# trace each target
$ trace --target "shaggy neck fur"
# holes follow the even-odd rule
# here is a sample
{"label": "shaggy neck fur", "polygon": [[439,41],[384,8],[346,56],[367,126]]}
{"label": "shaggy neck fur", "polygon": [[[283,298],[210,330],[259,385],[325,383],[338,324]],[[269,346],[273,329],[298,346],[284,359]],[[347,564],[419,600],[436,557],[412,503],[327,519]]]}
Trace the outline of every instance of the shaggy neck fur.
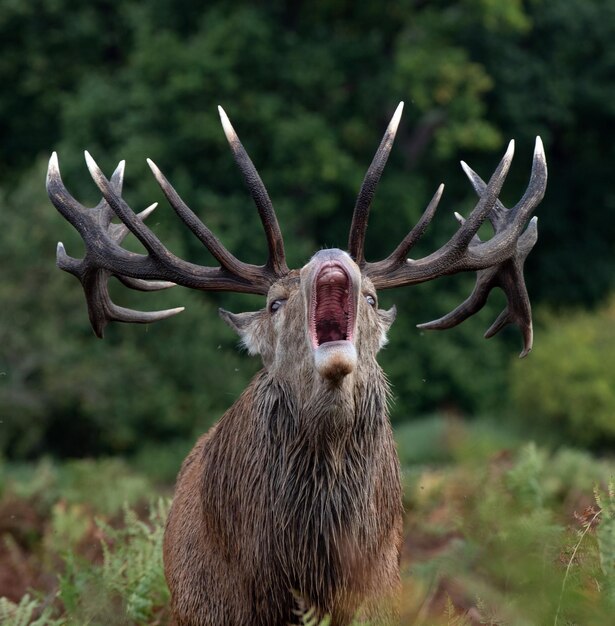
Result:
{"label": "shaggy neck fur", "polygon": [[[220,558],[243,563],[240,569],[255,570],[253,594],[258,598],[267,597],[271,607],[265,610],[262,624],[289,622],[298,604],[347,620],[357,608],[352,598],[365,596],[371,583],[369,573],[380,546],[400,510],[399,481],[394,446],[386,412],[388,389],[383,373],[374,361],[368,372],[360,369],[335,386],[312,374],[298,387],[293,380],[273,376],[266,370],[261,371],[237,402],[217,425],[205,463],[202,488],[207,531],[220,539]],[[251,537],[240,549],[235,540],[236,536]]]}

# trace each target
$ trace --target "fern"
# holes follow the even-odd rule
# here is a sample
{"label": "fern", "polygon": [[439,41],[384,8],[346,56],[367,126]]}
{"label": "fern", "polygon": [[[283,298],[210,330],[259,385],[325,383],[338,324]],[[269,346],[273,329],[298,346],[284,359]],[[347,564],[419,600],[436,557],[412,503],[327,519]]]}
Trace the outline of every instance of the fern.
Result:
{"label": "fern", "polygon": [[615,479],[611,477],[606,494],[601,493],[597,488],[595,492],[595,498],[601,512],[600,518],[596,532],[596,536],[598,544],[600,563],[603,574],[605,578],[604,583],[605,592],[610,602],[615,606]]}
{"label": "fern", "polygon": [[164,524],[168,511],[168,504],[160,499],[157,504],[151,508],[149,525],[141,521],[133,510],[125,508],[125,527],[121,529],[114,529],[103,523],[99,523],[109,540],[103,542],[103,551],[102,584],[111,594],[115,594],[122,599],[127,617],[139,624],[149,623],[157,607],[165,605],[168,600],[168,592],[164,577],[162,562],[162,548]]}
{"label": "fern", "polygon": [[3,626],[68,626],[68,622],[63,619],[52,619],[51,616],[52,611],[50,607],[41,608],[39,601],[27,594],[23,596],[18,604],[13,603],[6,598],[0,598],[0,624]]}
{"label": "fern", "polygon": [[66,558],[66,572],[60,579],[59,596],[63,603],[66,613],[71,619],[92,624],[111,624],[109,606],[117,606],[117,623],[138,625],[151,624],[156,612],[168,603],[169,596],[164,577],[162,561],[162,545],[164,525],[168,511],[168,502],[161,499],[150,508],[149,524],[141,521],[133,510],[125,506],[123,527],[117,530],[99,519],[97,523],[104,536],[102,541],[103,563],[99,566],[78,562],[70,552]]}
{"label": "fern", "polygon": [[450,596],[451,595],[446,594],[445,615],[447,622],[446,621],[447,626],[469,626],[469,622],[466,617],[464,613],[459,613],[456,608]]}
{"label": "fern", "polygon": [[541,508],[544,504],[545,497],[543,479],[547,458],[546,451],[538,449],[534,442],[530,442],[520,450],[518,462],[507,474],[507,481],[508,487],[515,496],[521,505],[530,510]]}

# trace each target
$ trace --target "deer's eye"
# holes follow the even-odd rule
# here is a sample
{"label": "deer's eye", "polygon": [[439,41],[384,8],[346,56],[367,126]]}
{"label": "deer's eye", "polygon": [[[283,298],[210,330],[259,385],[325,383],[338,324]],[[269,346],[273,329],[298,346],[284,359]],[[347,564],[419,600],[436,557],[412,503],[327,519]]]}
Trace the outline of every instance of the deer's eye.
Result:
{"label": "deer's eye", "polygon": [[375,298],[371,295],[369,295],[369,294],[365,296],[365,298],[367,302],[371,307],[375,307],[376,306],[376,302]]}
{"label": "deer's eye", "polygon": [[270,304],[269,309],[271,313],[275,313],[277,311],[282,307],[286,300],[280,299],[274,301]]}

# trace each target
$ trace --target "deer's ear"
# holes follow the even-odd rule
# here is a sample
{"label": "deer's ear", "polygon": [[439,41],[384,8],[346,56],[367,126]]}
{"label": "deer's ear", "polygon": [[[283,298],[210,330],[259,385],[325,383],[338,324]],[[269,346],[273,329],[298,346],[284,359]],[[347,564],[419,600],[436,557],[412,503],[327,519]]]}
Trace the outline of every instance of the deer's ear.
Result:
{"label": "deer's ear", "polygon": [[397,312],[396,306],[392,306],[389,310],[378,309],[378,316],[380,321],[384,328],[385,332],[389,330],[396,318]]}
{"label": "deer's ear", "polygon": [[378,318],[380,323],[381,331],[379,346],[379,349],[382,349],[388,342],[387,333],[396,318],[397,310],[395,306],[392,306],[389,310],[377,309]]}
{"label": "deer's ear", "polygon": [[262,325],[263,310],[236,314],[220,308],[218,310],[220,317],[240,336],[242,343],[251,355],[261,354],[261,341],[258,340],[263,338]]}

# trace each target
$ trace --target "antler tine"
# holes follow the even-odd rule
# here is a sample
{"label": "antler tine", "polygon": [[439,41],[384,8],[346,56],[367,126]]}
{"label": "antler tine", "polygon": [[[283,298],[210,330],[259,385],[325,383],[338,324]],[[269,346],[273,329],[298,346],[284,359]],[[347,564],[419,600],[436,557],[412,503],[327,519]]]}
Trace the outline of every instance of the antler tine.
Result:
{"label": "antler tine", "polygon": [[[54,205],[67,221],[75,227],[82,237],[86,236],[88,221],[85,216],[94,216],[100,225],[108,229],[114,240],[121,242],[129,231],[124,224],[110,224],[114,213],[103,198],[96,207],[89,209],[80,204],[67,190],[61,178],[57,154],[54,150],[49,161],[46,180],[46,186],[49,197]],[[110,185],[117,193],[121,193],[125,165],[125,161],[120,161],[111,178]],[[144,220],[147,210],[142,213]],[[149,211],[153,210],[154,204]]]}
{"label": "antler tine", "polygon": [[123,187],[123,183],[125,170],[125,160],[121,160],[111,176],[110,182],[114,190],[117,195],[121,195]]}
{"label": "antler tine", "polygon": [[[418,326],[423,329],[446,329],[457,325],[481,309],[485,304],[489,293],[495,287],[502,288],[507,297],[508,305],[485,334],[488,339],[509,324],[515,324],[521,329],[524,342],[522,357],[531,351],[533,337],[530,303],[523,275],[523,265],[537,238],[537,218],[532,218],[526,230],[522,232],[527,220],[544,195],[547,178],[546,160],[541,140],[537,137],[529,184],[520,201],[510,211],[499,201],[498,197],[512,160],[514,145],[512,141],[498,167],[487,184],[463,161],[462,166],[479,196],[479,202],[466,220],[455,214],[462,226],[442,248],[422,259],[416,260],[404,259],[401,253],[407,242],[416,240],[413,233],[421,234],[435,207],[432,202],[419,222],[394,253],[383,261],[366,264],[364,271],[371,279],[377,289],[396,287],[418,283],[463,271],[477,270],[476,285],[470,296],[454,310],[440,319]],[[494,228],[494,236],[483,243],[476,233],[485,219],[489,219]]]}
{"label": "antler tine", "polygon": [[269,252],[268,265],[276,276],[282,276],[288,273],[289,269],[286,263],[283,238],[272,203],[265,187],[254,165],[242,144],[223,108],[218,106],[219,113],[224,132],[236,162],[243,176],[245,182],[256,205],[265,231]]}
{"label": "antler tine", "polygon": [[[107,282],[112,273],[103,269],[92,270],[89,249],[86,253],[86,258],[81,260],[71,257],[67,254],[63,244],[59,242],[57,246],[57,264],[59,268],[76,276],[82,284],[86,297],[90,322],[97,336],[102,337],[106,326],[111,320],[127,322],[147,323],[166,318],[181,312],[184,308],[179,308],[150,312],[143,312],[117,306],[110,299]],[[47,191],[54,205],[70,223],[74,225],[82,237],[87,237],[88,223],[95,222],[109,229],[109,242],[121,243],[128,231],[120,225],[109,224],[108,213],[111,208],[103,201],[95,209],[87,209],[73,198],[66,189],[61,178],[57,156],[54,151],[50,159],[47,175]],[[157,290],[174,286],[174,283],[133,279],[133,288],[144,290]],[[122,161],[116,169],[110,183],[117,190],[121,189],[124,166]],[[138,214],[139,219],[144,219],[153,209],[155,205]],[[116,275],[126,282],[126,277]]]}
{"label": "antler tine", "polygon": [[[498,199],[489,217],[492,224],[496,230],[502,226],[514,220],[515,226],[514,232],[520,233],[529,216],[544,197],[547,179],[547,167],[543,144],[541,138],[536,136],[532,167],[529,183],[522,197],[516,205],[509,210]],[[462,167],[479,197],[484,194],[486,186],[481,177],[462,161]]]}
{"label": "antler tine", "polygon": [[108,203],[114,212],[142,244],[150,254],[163,257],[169,254],[164,246],[154,234],[136,215],[119,195],[116,195],[115,191],[94,160],[87,150],[84,152],[86,163],[92,178]]}
{"label": "antler tine", "polygon": [[[57,264],[59,268],[72,274],[80,280],[85,294],[90,322],[95,334],[101,339],[104,335],[104,329],[110,321],[116,321],[128,323],[149,323],[168,318],[183,311],[184,307],[155,311],[139,311],[115,305],[110,298],[107,281],[111,275],[109,271],[101,270],[90,272],[85,260],[79,260],[67,255],[62,242],[57,244]],[[133,280],[129,283],[124,276],[116,275],[122,282],[141,291],[163,289],[176,285],[173,283],[165,283],[158,281]]]}
{"label": "antler tine", "polygon": [[46,188],[51,201],[64,218],[75,227],[80,234],[83,235],[83,224],[82,215],[86,210],[68,191],[64,185],[60,173],[57,154],[54,150],[49,161],[46,179]]}
{"label": "antler tine", "polygon": [[506,292],[508,304],[485,333],[484,338],[491,338],[507,325],[514,324],[521,328],[523,339],[523,348],[519,358],[526,357],[532,349],[533,341],[533,328],[531,316],[531,306],[523,276],[523,264],[537,240],[537,217],[533,217],[517,244],[517,254],[503,263],[477,272],[476,284],[470,296],[454,310],[437,320],[417,325],[418,328],[428,330],[444,330],[456,326],[485,307],[490,290],[498,286]]}
{"label": "antler tine", "polygon": [[[371,279],[377,289],[383,289],[419,283],[445,275],[472,269],[481,269],[494,263],[490,256],[489,263],[468,253],[468,247],[482,224],[493,208],[510,167],[514,150],[514,142],[511,141],[504,155],[474,209],[468,218],[446,244],[435,252],[422,259],[416,260],[406,259],[397,252],[407,246],[407,239],[412,243],[418,239],[417,234],[422,234],[434,213],[440,197],[440,188],[436,193],[424,215],[416,226],[393,254],[385,260],[366,264],[364,271]],[[491,256],[496,256],[500,249],[491,251]]]}
{"label": "antler tine", "polygon": [[278,277],[267,267],[261,267],[245,263],[239,264],[233,273],[227,268],[201,266],[183,260],[166,249],[156,236],[137,216],[122,198],[115,194],[109,182],[90,155],[86,153],[86,157],[92,178],[115,213],[144,246],[149,254],[145,256],[130,253],[120,247],[108,252],[108,258],[101,259],[100,264],[107,262],[111,265],[115,262],[122,265],[118,273],[132,278],[159,279],[169,279],[177,284],[203,290],[226,291],[233,291],[245,293],[266,294],[270,286]]}
{"label": "antler tine", "polygon": [[[132,278],[129,276],[123,276],[119,274],[115,276],[126,286],[139,291],[158,291],[172,287],[176,287],[178,283],[173,283],[167,280],[144,280],[140,278]],[[143,222],[153,213],[159,203],[155,202],[139,213],[137,213],[137,217]],[[118,237],[116,240],[119,244],[129,232],[128,227],[123,223],[121,224],[111,224],[109,228],[110,235],[113,231],[112,229],[117,228],[117,232],[122,228],[122,238]],[[113,184],[113,177],[111,177],[111,184]],[[111,208],[108,209],[112,212]]]}
{"label": "antler tine", "polygon": [[420,219],[393,252],[385,259],[381,263],[383,267],[388,266],[391,270],[404,264],[408,253],[420,239],[422,237],[434,216],[443,193],[444,189],[444,184],[440,184],[431,200]]}
{"label": "antler tine", "polygon": [[240,275],[246,272],[248,265],[242,262],[229,252],[220,241],[212,232],[185,203],[161,171],[151,159],[147,159],[148,164],[168,201],[180,218],[211,253],[221,266],[231,273]]}
{"label": "antler tine", "polygon": [[453,236],[445,247],[445,257],[454,257],[466,248],[495,205],[509,170],[514,154],[515,142],[511,140],[503,157],[480,197],[479,201],[474,209],[458,231]]}
{"label": "antler tine", "polygon": [[360,267],[365,263],[364,254],[364,244],[370,208],[376,189],[391,150],[402,114],[404,104],[402,100],[398,105],[382,139],[377,151],[363,181],[356,201],[349,236],[348,251]]}
{"label": "antler tine", "polygon": [[[108,289],[108,280],[111,273],[101,270],[85,276],[81,280],[86,297],[90,322],[97,337],[103,338],[105,328],[109,322],[114,321],[126,323],[150,323],[168,318],[182,312],[185,307],[178,307],[170,309],[155,311],[140,311],[119,306],[112,302]],[[129,285],[140,290],[145,290],[141,287],[136,287]],[[148,281],[140,281],[141,286]],[[125,280],[121,281],[128,284]]]}

